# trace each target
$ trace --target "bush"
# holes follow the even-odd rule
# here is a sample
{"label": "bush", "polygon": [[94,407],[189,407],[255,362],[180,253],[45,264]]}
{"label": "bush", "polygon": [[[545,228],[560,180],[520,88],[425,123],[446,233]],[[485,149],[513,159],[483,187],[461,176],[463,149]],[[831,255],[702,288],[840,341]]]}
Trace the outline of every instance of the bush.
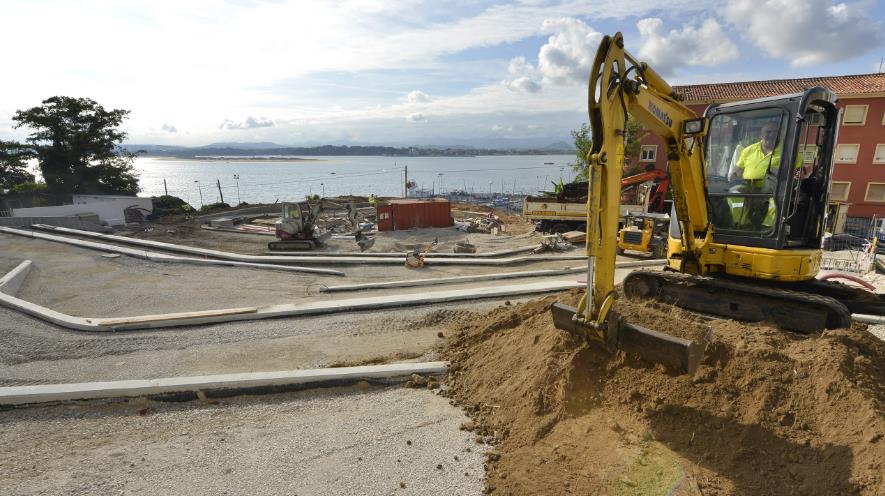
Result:
{"label": "bush", "polygon": [[162,217],[172,215],[188,214],[193,212],[194,208],[180,198],[170,195],[165,195],[152,198],[153,206],[153,215],[156,217]]}
{"label": "bush", "polygon": [[203,205],[200,209],[200,213],[205,213],[226,208],[230,208],[229,204],[222,202],[215,203]]}
{"label": "bush", "polygon": [[46,184],[41,182],[26,182],[24,183],[20,183],[12,186],[10,192],[15,194],[36,193],[44,193],[48,191],[48,188]]}

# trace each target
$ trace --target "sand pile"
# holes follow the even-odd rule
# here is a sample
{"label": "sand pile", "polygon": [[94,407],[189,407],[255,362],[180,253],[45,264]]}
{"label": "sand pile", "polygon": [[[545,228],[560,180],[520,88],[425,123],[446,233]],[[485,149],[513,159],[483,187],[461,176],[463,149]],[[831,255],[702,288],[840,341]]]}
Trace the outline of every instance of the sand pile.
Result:
{"label": "sand pile", "polygon": [[[885,494],[885,420],[883,416],[885,369],[885,344],[860,329],[830,331],[815,337],[786,333],[769,326],[723,321],[711,321],[712,335],[703,364],[693,377],[670,375],[660,367],[619,353],[610,354],[553,328],[548,306],[558,300],[575,304],[577,293],[499,308],[487,315],[452,315],[444,354],[454,365],[447,381],[454,402],[463,406],[473,418],[477,434],[497,444],[489,454],[487,490],[496,494],[718,494]],[[660,330],[678,331],[684,335],[699,332],[709,324],[669,306],[619,300],[618,309],[629,321]]]}

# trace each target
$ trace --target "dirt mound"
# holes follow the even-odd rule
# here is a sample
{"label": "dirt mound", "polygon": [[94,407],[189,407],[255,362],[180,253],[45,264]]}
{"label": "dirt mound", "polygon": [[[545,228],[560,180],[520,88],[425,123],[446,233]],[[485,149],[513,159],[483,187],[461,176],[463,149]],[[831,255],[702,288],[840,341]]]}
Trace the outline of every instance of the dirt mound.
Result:
{"label": "dirt mound", "polygon": [[487,490],[499,494],[719,494],[884,494],[885,447],[883,409],[885,402],[885,344],[861,329],[834,330],[814,337],[787,333],[765,325],[750,325],[725,320],[705,321],[669,306],[619,301],[616,309],[631,322],[687,336],[709,327],[712,331],[703,365],[693,377],[670,375],[663,368],[620,353],[609,353],[553,328],[548,308],[556,299],[575,304],[577,292],[498,309],[485,316],[457,321],[443,352],[452,363],[448,393],[473,416],[476,432],[498,445],[489,454]]}

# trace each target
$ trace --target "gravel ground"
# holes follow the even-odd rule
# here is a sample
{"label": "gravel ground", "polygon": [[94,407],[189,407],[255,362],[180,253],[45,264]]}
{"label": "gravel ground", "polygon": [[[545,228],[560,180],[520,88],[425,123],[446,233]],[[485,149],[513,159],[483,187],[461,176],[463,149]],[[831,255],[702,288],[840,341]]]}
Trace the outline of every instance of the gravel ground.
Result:
{"label": "gravel ground", "polygon": [[[154,330],[91,334],[66,330],[0,307],[0,386],[27,384],[95,381],[325,367],[342,364],[434,358],[432,353],[441,330],[437,324],[440,317],[452,312],[474,311],[486,312],[505,300],[482,300],[473,302],[325,316],[279,319]],[[399,267],[347,267],[348,278],[306,276],[236,268],[195,267],[176,264],[156,264],[124,257],[106,259],[97,252],[45,241],[0,235],[0,271],[6,272],[25,258],[33,260],[35,266],[18,295],[22,298],[71,315],[102,317],[124,316],[357,297],[368,293],[318,294],[318,284],[499,272],[493,267],[442,267],[414,271]],[[558,267],[562,264],[537,263],[509,270]],[[409,288],[372,292],[371,295],[416,291]],[[433,289],[448,289],[453,286],[441,286]]]}
{"label": "gravel ground", "polygon": [[353,388],[309,391],[268,396],[234,398],[217,403],[162,403],[139,400],[128,402],[92,402],[6,411],[0,418],[0,470],[3,474],[3,495],[124,494],[278,495],[283,494],[312,495],[477,495],[482,494],[484,446],[475,444],[472,434],[458,430],[467,417],[431,391],[373,387],[364,384]]}
{"label": "gravel ground", "polygon": [[[376,265],[334,266],[346,273],[346,277],[310,275],[242,268],[196,266],[171,263],[156,263],[128,257],[104,258],[99,252],[52,242],[0,234],[0,271],[6,272],[26,258],[35,262],[32,271],[19,294],[21,298],[68,314],[87,317],[120,317],[144,314],[206,310],[251,305],[267,305],[325,299],[353,298],[357,294],[320,294],[320,286],[382,281],[495,273],[522,270],[558,268],[581,265],[582,261],[548,262],[534,262],[506,267],[442,266],[411,270],[399,265],[387,266]],[[375,290],[372,295],[402,293],[403,289]],[[458,287],[487,286],[488,282],[459,284]]]}

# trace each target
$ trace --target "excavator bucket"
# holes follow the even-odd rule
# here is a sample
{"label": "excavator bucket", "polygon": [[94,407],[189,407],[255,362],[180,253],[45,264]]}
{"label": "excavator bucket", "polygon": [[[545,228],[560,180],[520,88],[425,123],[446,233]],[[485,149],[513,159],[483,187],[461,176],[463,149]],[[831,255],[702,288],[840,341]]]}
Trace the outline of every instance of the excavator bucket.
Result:
{"label": "excavator bucket", "polygon": [[[604,332],[606,348],[618,349],[646,360],[661,364],[671,371],[680,374],[693,374],[703,359],[704,344],[676,337],[637,325],[627,323],[614,312],[610,312],[606,320],[607,326]],[[555,328],[587,337],[589,328],[583,323],[575,319],[577,309],[560,303],[556,303],[551,307]]]}

